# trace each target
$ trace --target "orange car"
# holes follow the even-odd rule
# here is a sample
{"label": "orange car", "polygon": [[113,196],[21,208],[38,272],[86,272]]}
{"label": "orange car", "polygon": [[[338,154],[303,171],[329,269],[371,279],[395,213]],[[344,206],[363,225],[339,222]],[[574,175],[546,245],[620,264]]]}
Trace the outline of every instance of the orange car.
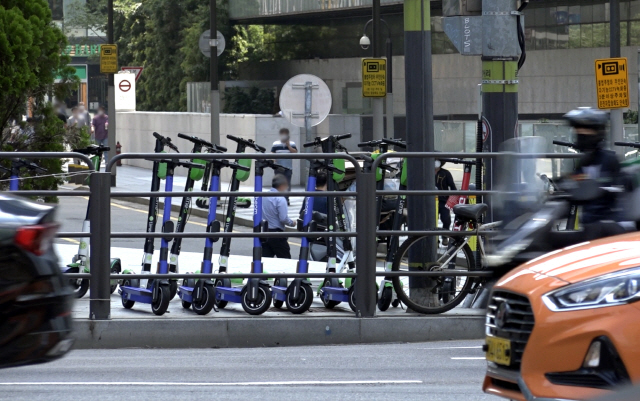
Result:
{"label": "orange car", "polygon": [[581,400],[607,394],[612,387],[632,383],[640,383],[640,301],[640,256],[640,233],[633,233],[580,244],[550,253],[524,264],[503,277],[493,288],[487,314],[485,351],[488,365],[483,387],[484,392],[509,399],[522,401]]}

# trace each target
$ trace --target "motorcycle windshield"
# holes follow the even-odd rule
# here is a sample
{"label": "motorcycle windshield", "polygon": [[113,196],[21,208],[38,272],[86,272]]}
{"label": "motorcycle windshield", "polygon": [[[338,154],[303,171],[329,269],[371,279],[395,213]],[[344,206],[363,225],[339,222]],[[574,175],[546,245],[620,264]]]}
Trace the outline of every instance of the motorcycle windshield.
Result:
{"label": "motorcycle windshield", "polygon": [[505,227],[510,222],[526,213],[535,212],[541,208],[546,194],[548,194],[552,176],[552,159],[526,157],[526,155],[548,153],[549,145],[545,138],[534,136],[509,139],[504,142],[499,150],[506,154],[496,161],[494,173],[494,189],[500,193],[493,197],[494,220],[503,222],[502,226]]}

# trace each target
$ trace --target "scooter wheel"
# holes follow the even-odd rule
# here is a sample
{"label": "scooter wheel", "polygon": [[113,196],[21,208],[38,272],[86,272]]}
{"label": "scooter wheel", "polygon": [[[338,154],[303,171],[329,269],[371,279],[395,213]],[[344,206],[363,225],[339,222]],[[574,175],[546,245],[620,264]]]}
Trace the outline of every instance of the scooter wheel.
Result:
{"label": "scooter wheel", "polygon": [[[214,297],[215,299],[215,304],[217,308],[222,309],[226,307],[228,303],[228,301],[220,300]],[[216,287],[223,287],[224,285],[223,281],[220,278],[218,281],[217,279],[214,285]]]}
{"label": "scooter wheel", "polygon": [[151,303],[152,312],[156,315],[160,316],[164,314],[167,310],[169,305],[170,299],[170,288],[165,285],[160,285],[159,289],[158,297],[156,301]]}
{"label": "scooter wheel", "polygon": [[184,309],[188,309],[191,308],[192,304],[191,303],[186,301],[182,301],[182,306]]}
{"label": "scooter wheel", "polygon": [[[321,299],[325,308],[328,309],[332,309],[340,303],[339,301],[326,300],[325,298],[321,296]],[[329,279],[326,279],[323,283],[323,287],[329,287],[331,284]]]}
{"label": "scooter wheel", "polygon": [[[280,300],[278,300],[274,298],[272,302],[273,306],[278,309],[281,309],[284,304],[284,301]],[[282,286],[279,278],[274,281],[274,286]]]}
{"label": "scooter wheel", "polygon": [[400,300],[396,299],[397,300],[392,301],[392,307],[397,308],[400,304]]}
{"label": "scooter wheel", "polygon": [[204,284],[203,288],[202,301],[201,303],[194,300],[192,307],[195,312],[199,315],[205,315],[209,313],[213,308],[215,301],[215,290],[211,284]]}
{"label": "scooter wheel", "polygon": [[[125,296],[124,291],[121,296],[121,299],[123,307],[127,309],[131,309],[134,306],[135,302],[130,300],[125,299]],[[122,286],[133,286],[131,280],[127,279],[123,279]]]}
{"label": "scooter wheel", "polygon": [[384,286],[381,296],[377,304],[378,304],[378,308],[380,311],[384,311],[388,310],[392,302],[393,295],[393,291],[391,287]]}
{"label": "scooter wheel", "polygon": [[86,294],[89,289],[89,279],[81,279],[79,285],[77,285],[75,290],[74,293],[75,298],[81,298]]}
{"label": "scooter wheel", "polygon": [[178,281],[176,280],[170,280],[170,300],[174,299],[177,293],[178,285]]}
{"label": "scooter wheel", "polygon": [[241,303],[243,308],[248,314],[253,315],[260,315],[267,311],[271,304],[272,296],[271,290],[268,285],[260,284],[258,288],[258,293],[256,301],[249,301],[247,297],[248,297],[247,286],[243,289],[242,294],[242,299]]}
{"label": "scooter wheel", "polygon": [[355,285],[351,285],[353,286],[349,287],[348,294],[348,302],[349,306],[353,312],[356,312],[356,308],[355,289]]}
{"label": "scooter wheel", "polygon": [[297,301],[293,301],[291,292],[287,292],[286,301],[287,308],[291,313],[296,314],[301,314],[309,310],[313,300],[313,291],[310,285],[306,284],[303,284],[300,286],[301,292]]}

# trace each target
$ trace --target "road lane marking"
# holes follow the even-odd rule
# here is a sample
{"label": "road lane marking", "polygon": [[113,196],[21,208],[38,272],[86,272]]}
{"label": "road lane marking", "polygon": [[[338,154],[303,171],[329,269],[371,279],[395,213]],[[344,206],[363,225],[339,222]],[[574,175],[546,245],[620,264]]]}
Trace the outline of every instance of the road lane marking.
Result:
{"label": "road lane marking", "polygon": [[483,347],[481,346],[452,346],[450,347],[445,347],[425,348],[419,348],[417,349],[424,350],[430,350],[449,349],[480,349]]}
{"label": "road lane marking", "polygon": [[484,360],[487,358],[483,357],[452,357],[449,359],[456,360]]}
{"label": "road lane marking", "polygon": [[342,381],[332,381],[282,381],[260,382],[224,382],[216,383],[196,382],[192,383],[178,382],[0,382],[0,386],[129,386],[167,386],[208,387],[245,386],[293,386],[316,385],[373,385],[396,384],[422,384],[422,380],[364,380]]}

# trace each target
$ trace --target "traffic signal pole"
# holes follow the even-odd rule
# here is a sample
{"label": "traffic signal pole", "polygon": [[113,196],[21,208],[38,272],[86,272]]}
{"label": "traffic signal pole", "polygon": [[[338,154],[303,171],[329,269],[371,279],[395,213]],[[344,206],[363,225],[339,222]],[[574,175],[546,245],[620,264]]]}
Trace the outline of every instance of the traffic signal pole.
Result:
{"label": "traffic signal pole", "polygon": [[[382,56],[381,45],[381,25],[380,0],[373,0],[373,7],[372,5],[373,13],[372,18],[373,32],[372,45],[374,58],[379,58]],[[384,137],[384,98],[373,98],[372,102],[373,138],[374,140],[378,140]],[[387,65],[391,61],[387,60]]]}
{"label": "traffic signal pole", "polygon": [[[434,150],[433,98],[430,17],[430,0],[404,0],[405,54],[406,119],[407,129],[407,150],[413,152],[430,152]],[[427,230],[436,228],[436,211],[435,198],[427,196],[408,196],[409,230]],[[434,160],[430,158],[408,158],[408,181],[407,186],[409,190],[426,190],[435,188],[435,171]],[[409,256],[409,270],[424,269],[427,262],[435,260],[437,237],[429,237],[421,242],[421,246],[411,246]],[[420,302],[424,303],[434,295],[430,292],[435,282],[428,278],[411,277],[409,281],[412,297],[421,298]]]}
{"label": "traffic signal pole", "polygon": [[[116,154],[116,128],[117,118],[115,106],[115,95],[114,74],[108,74],[107,103],[107,114],[109,119],[108,132],[108,145],[110,149],[108,152],[108,159],[111,160]],[[113,15],[114,11],[113,0],[108,0],[107,40],[108,44],[115,44],[114,35]],[[117,168],[113,168],[111,175],[111,186],[116,187],[116,174]]]}
{"label": "traffic signal pole", "polygon": [[[619,0],[610,0],[610,58],[617,58],[621,57],[620,36],[620,7]],[[622,109],[612,109],[610,113],[610,148],[616,151],[620,156],[624,156],[625,148],[613,146],[615,141],[624,141],[624,137],[623,114]]]}

